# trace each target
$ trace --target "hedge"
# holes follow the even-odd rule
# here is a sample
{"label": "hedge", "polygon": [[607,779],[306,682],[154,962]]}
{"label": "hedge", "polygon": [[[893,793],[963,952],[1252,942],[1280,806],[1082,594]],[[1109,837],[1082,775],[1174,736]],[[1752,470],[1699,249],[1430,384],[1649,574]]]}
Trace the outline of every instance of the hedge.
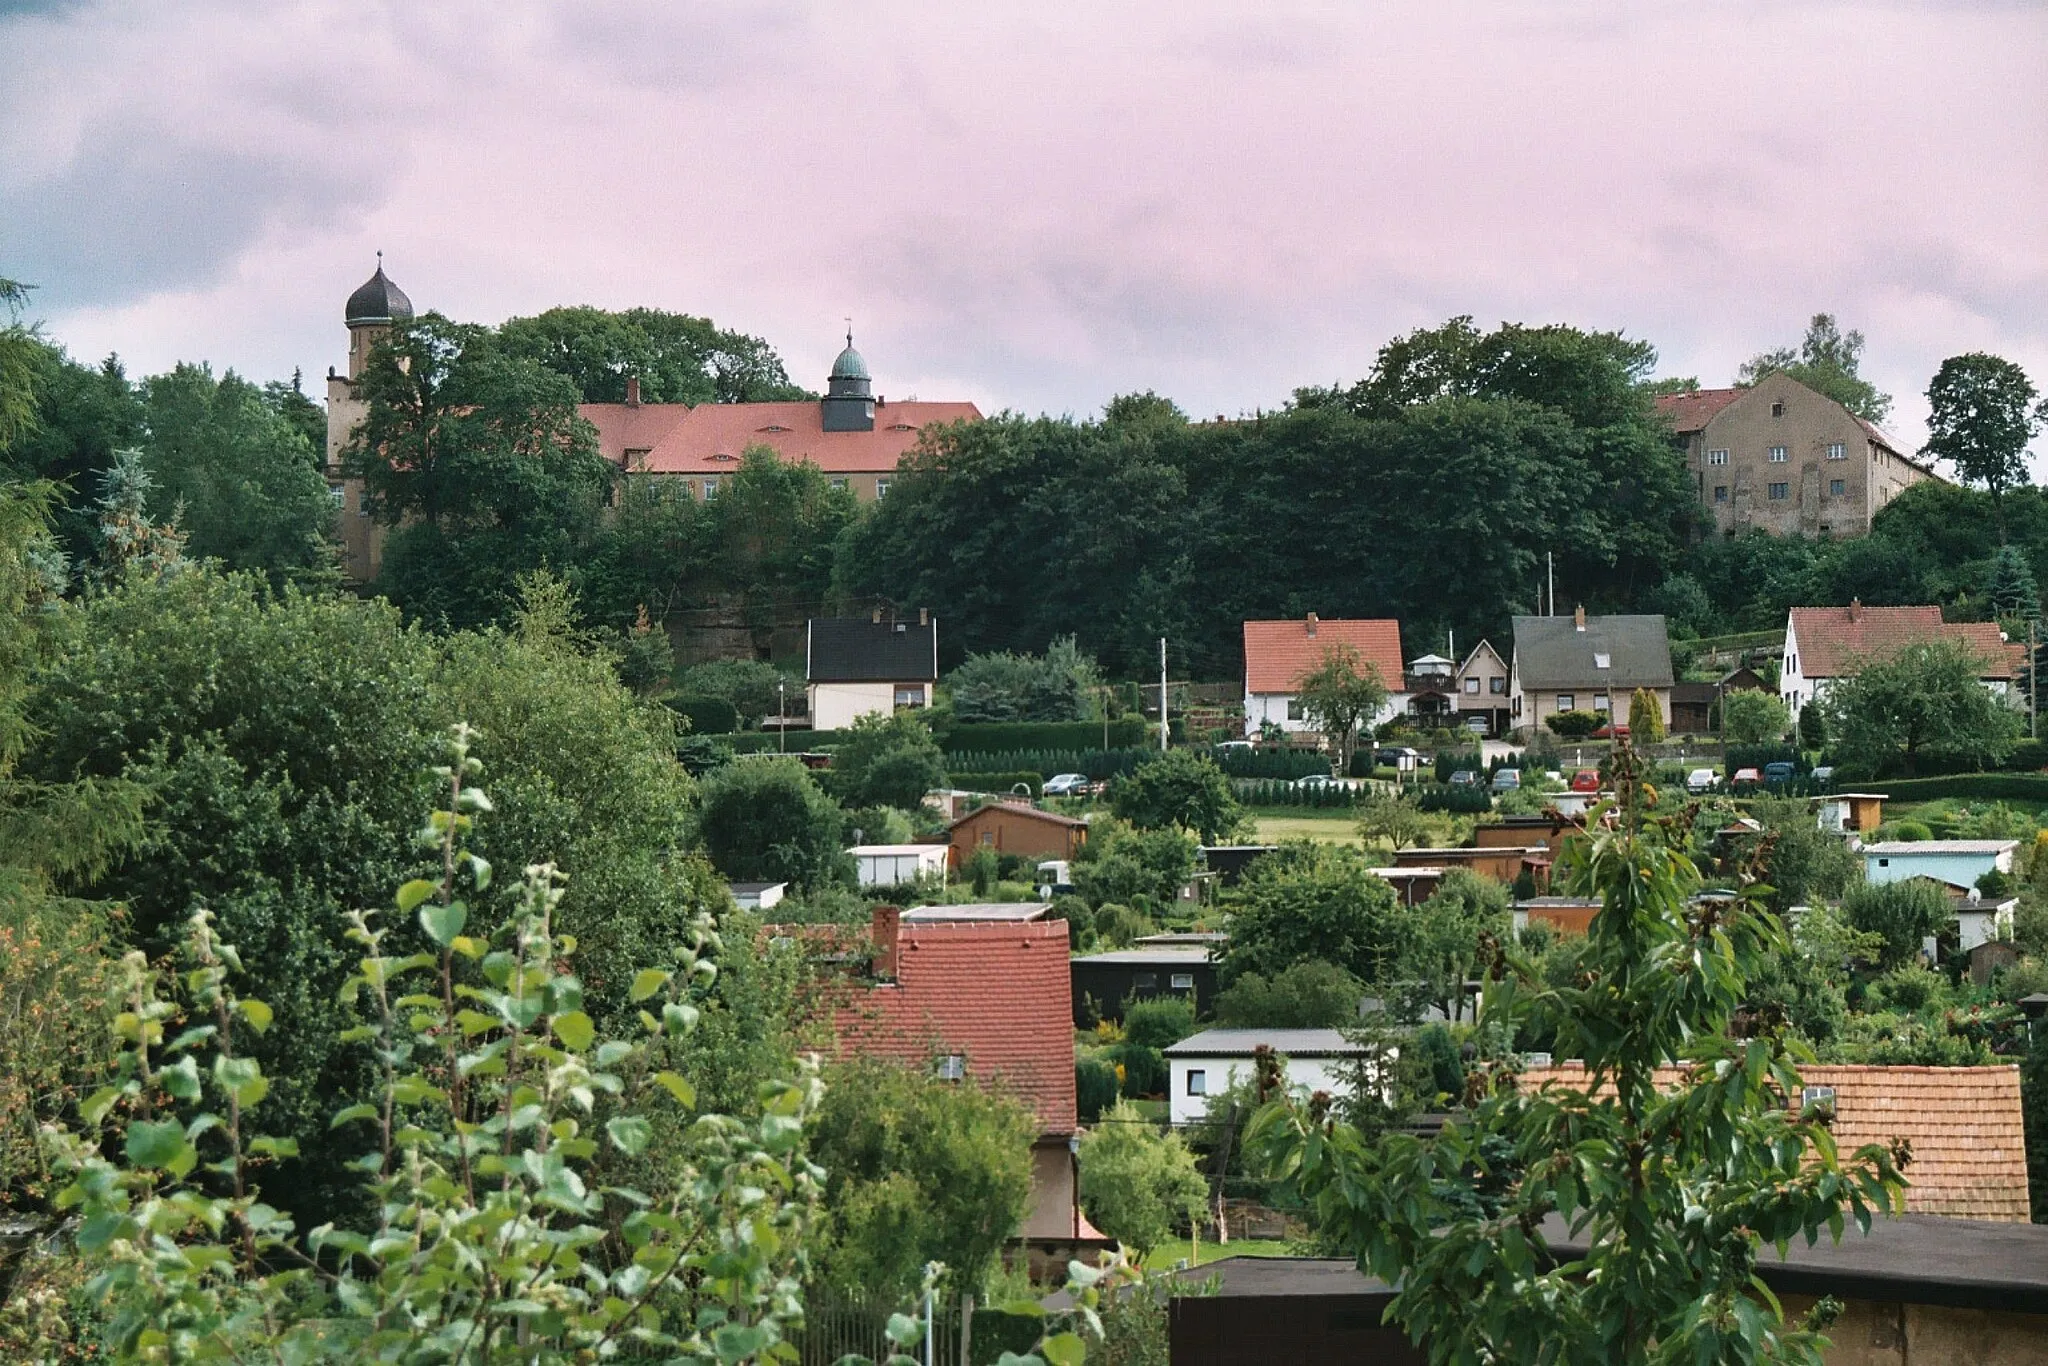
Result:
{"label": "hedge", "polygon": [[1487,787],[1476,784],[1459,786],[1445,784],[1424,786],[1416,793],[1416,804],[1420,810],[1472,814],[1487,812],[1492,809],[1492,797]]}
{"label": "hedge", "polygon": [[687,721],[691,732],[702,735],[725,735],[738,731],[738,712],[730,701],[718,697],[673,695],[663,699],[666,705]]}
{"label": "hedge", "polygon": [[1026,769],[1048,774],[1079,772],[1098,782],[1121,776],[1158,755],[1156,748],[1119,749],[974,751],[949,753],[947,757],[948,768],[964,772],[999,772]]}
{"label": "hedge", "polygon": [[1261,807],[1350,808],[1358,802],[1363,794],[1362,790],[1333,784],[1301,787],[1286,781],[1255,780],[1235,780],[1232,785],[1237,799],[1246,806]]}
{"label": "hedge", "polygon": [[2048,806],[2048,773],[1976,773],[1905,779],[1878,779],[1869,784],[1873,789],[1884,793],[1895,802],[1916,802],[1952,798],[2006,801]]}
{"label": "hedge", "polygon": [[[1017,722],[952,724],[942,726],[938,739],[942,749],[948,754],[1024,750],[1091,750],[1104,748],[1105,726],[1100,722]],[[1148,728],[1141,717],[1124,717],[1107,723],[1108,749],[1136,748],[1144,743]]]}
{"label": "hedge", "polygon": [[[1329,773],[1330,758],[1316,751],[1289,748],[1251,749],[1234,747],[1213,749],[1212,755],[1224,773],[1234,778],[1291,780],[1317,773]],[[1369,745],[1360,748],[1353,761],[1362,753],[1370,763],[1371,749]]]}
{"label": "hedge", "polygon": [[1027,786],[1033,797],[1041,795],[1044,779],[1041,772],[1026,770],[1005,772],[949,772],[947,781],[950,788],[970,792],[996,794],[1011,794],[1018,783]]}

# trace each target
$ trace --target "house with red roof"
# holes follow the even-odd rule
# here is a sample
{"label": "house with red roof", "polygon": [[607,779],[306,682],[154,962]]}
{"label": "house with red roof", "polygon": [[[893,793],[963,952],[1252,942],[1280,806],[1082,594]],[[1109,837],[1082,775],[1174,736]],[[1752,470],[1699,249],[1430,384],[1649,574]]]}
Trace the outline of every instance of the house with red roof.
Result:
{"label": "house with red roof", "polygon": [[1300,619],[1244,621],[1242,629],[1245,665],[1245,731],[1253,738],[1269,725],[1293,735],[1314,730],[1303,713],[1297,691],[1302,676],[1318,667],[1333,648],[1354,650],[1362,666],[1370,666],[1390,693],[1383,713],[1366,723],[1369,729],[1406,710],[1409,702],[1398,621],[1390,619],[1322,619],[1312,612]]}
{"label": "house with red roof", "polygon": [[930,907],[905,914],[890,906],[875,909],[870,928],[869,977],[851,982],[833,1011],[833,1030],[840,1057],[886,1058],[962,1084],[995,1088],[1023,1102],[1036,1115],[1038,1132],[1032,1148],[1033,1202],[1021,1233],[1035,1260],[1063,1258],[1107,1245],[1080,1212],[1075,1151],[1078,1131],[1068,925],[1048,916],[1042,903]]}
{"label": "house with red roof", "polygon": [[1698,390],[1660,396],[1655,405],[1671,424],[1703,508],[1716,530],[1729,536],[1752,527],[1780,535],[1851,536],[1866,533],[1875,514],[1907,486],[1939,478],[1928,464],[1908,456],[1896,440],[1836,402],[1779,371],[1750,387]]}
{"label": "house with red roof", "polygon": [[1868,663],[1886,660],[1909,646],[1941,640],[1956,641],[1981,659],[1981,682],[1997,696],[2010,698],[2019,667],[2024,662],[2024,647],[2018,647],[2019,661],[2015,661],[2015,650],[1994,622],[1946,623],[1938,606],[1867,607],[1854,599],[1847,607],[1794,607],[1788,612],[1780,679],[1781,696],[1796,719],[1803,707],[1816,700],[1837,679],[1854,675]]}

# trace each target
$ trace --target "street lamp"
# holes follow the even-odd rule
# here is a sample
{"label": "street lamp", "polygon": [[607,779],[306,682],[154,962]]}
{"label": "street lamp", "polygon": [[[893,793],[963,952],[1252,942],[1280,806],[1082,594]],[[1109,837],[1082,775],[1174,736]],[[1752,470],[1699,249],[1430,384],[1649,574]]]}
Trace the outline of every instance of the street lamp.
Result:
{"label": "street lamp", "polygon": [[777,683],[778,699],[778,753],[786,753],[786,680],[779,678]]}

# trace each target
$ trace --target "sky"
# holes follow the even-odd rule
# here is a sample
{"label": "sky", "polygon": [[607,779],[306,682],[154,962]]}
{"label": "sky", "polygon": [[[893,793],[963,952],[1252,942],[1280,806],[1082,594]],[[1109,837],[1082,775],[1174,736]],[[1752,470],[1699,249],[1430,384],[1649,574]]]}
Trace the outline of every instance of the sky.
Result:
{"label": "sky", "polygon": [[2037,0],[1736,0],[1450,0],[1056,5],[542,0],[399,2],[0,0],[0,274],[36,284],[34,315],[78,358],[118,352],[136,375],[199,359],[263,380],[344,363],[343,300],[375,267],[377,250],[417,307],[480,323],[577,303],[695,312],[770,341],[798,381],[820,389],[849,315],[882,394],[1085,417],[1115,394],[1155,389],[1198,417],[1275,408],[1298,386],[1356,380],[1388,338],[1453,316],[1619,330],[1657,345],[1661,372],[1724,385],[1755,351],[1795,342],[1819,310],[1867,334],[1864,374],[1897,399],[1889,427],[1912,448],[1924,438],[1925,385],[1944,356],[1984,349],[2018,362],[2048,390],[2048,4]]}

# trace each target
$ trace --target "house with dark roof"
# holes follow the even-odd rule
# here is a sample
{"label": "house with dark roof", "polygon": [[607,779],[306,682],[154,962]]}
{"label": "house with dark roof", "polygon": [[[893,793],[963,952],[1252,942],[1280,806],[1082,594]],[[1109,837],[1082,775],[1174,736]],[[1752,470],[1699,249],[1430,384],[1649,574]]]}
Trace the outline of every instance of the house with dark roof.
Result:
{"label": "house with dark roof", "polygon": [[1898,442],[1836,401],[1778,371],[1750,387],[1690,391],[1658,397],[1656,404],[1681,446],[1702,507],[1715,529],[1727,535],[1754,528],[1782,535],[1852,536],[1867,533],[1873,516],[1907,486],[1939,478],[1927,464],[1908,456]]}
{"label": "house with dark roof", "polygon": [[1951,640],[1977,656],[1981,662],[1980,680],[1994,695],[2008,699],[2024,659],[2024,647],[2012,648],[1994,622],[1946,623],[1938,606],[1867,607],[1854,599],[1847,607],[1795,607],[1788,611],[1780,678],[1780,694],[1795,717],[1837,680],[1859,673],[1867,664],[1888,660],[1909,646]]}
{"label": "house with dark roof", "polygon": [[1291,735],[1312,732],[1314,727],[1302,710],[1297,688],[1303,676],[1317,668],[1332,648],[1354,651],[1361,666],[1371,668],[1390,694],[1383,713],[1363,724],[1368,729],[1405,710],[1409,702],[1398,621],[1390,619],[1323,619],[1311,612],[1299,620],[1247,620],[1242,625],[1245,666],[1245,731],[1254,737],[1269,725]]}
{"label": "house with dark roof", "polygon": [[929,707],[938,674],[937,620],[921,609],[916,623],[885,618],[878,611],[870,618],[813,618],[807,623],[805,648],[806,674],[811,723],[815,730],[840,730],[864,714],[889,714],[898,709]]}
{"label": "house with dark roof", "polygon": [[1665,618],[1660,615],[1588,616],[1581,606],[1570,616],[1515,616],[1509,706],[1515,728],[1532,732],[1551,715],[1575,710],[1596,712],[1625,724],[1634,691],[1647,688],[1657,699],[1667,728],[1671,721],[1672,663]]}
{"label": "house with dark roof", "polygon": [[1253,1079],[1262,1049],[1279,1056],[1286,1085],[1312,1092],[1346,1095],[1355,1068],[1374,1054],[1374,1046],[1348,1038],[1337,1029],[1246,1029],[1218,1028],[1201,1031],[1164,1049],[1170,1073],[1169,1112],[1171,1123],[1179,1127],[1198,1123],[1207,1118],[1211,1097],[1222,1095],[1238,1084]]}

